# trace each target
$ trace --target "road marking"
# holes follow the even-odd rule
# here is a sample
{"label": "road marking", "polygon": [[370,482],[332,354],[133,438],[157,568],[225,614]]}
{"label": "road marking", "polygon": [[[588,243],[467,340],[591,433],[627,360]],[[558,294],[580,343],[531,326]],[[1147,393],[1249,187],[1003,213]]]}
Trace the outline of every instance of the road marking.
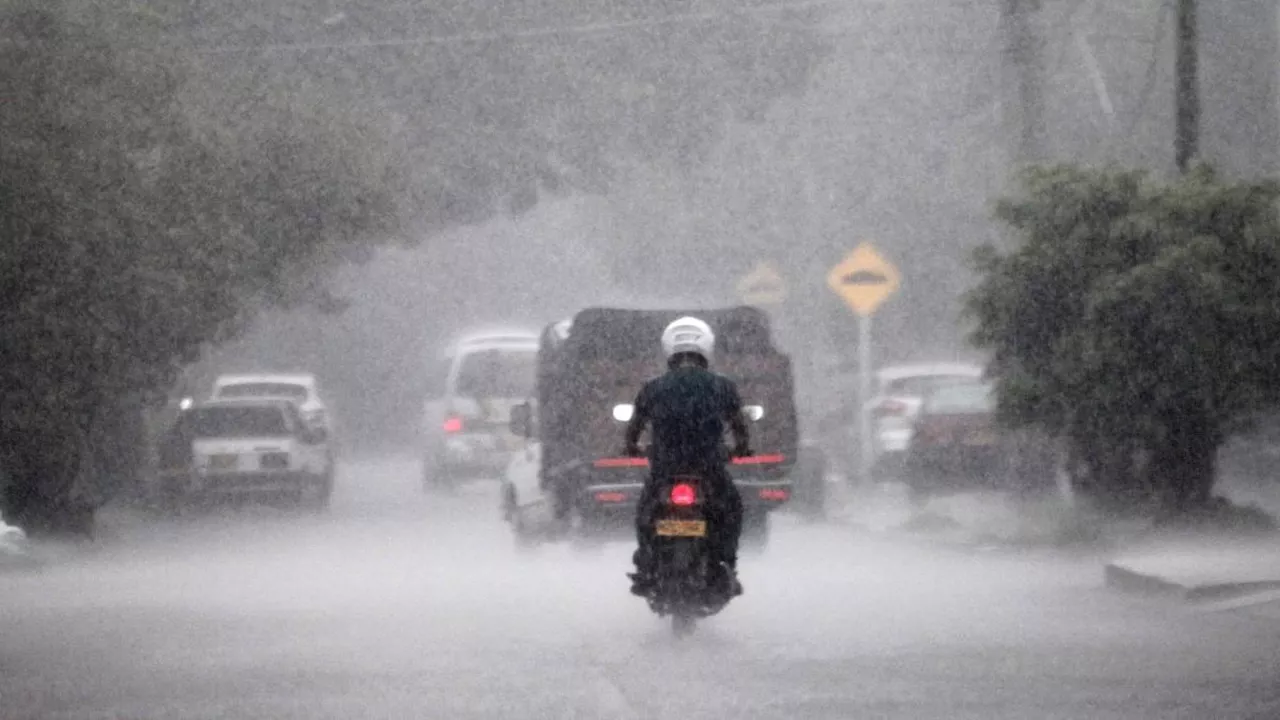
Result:
{"label": "road marking", "polygon": [[1198,606],[1199,610],[1203,612],[1221,612],[1240,609],[1273,602],[1280,601],[1280,589],[1254,593],[1239,598],[1209,603]]}

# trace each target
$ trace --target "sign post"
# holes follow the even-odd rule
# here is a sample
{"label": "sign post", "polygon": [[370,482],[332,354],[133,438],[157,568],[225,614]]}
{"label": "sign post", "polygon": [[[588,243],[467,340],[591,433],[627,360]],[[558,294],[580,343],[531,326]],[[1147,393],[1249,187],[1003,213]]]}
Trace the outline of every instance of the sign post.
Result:
{"label": "sign post", "polygon": [[827,278],[829,287],[840,296],[858,317],[859,326],[858,339],[859,390],[858,395],[858,435],[860,480],[865,484],[870,483],[875,451],[873,443],[869,404],[872,398],[872,317],[881,304],[898,289],[900,282],[898,270],[869,244],[864,242],[832,268]]}

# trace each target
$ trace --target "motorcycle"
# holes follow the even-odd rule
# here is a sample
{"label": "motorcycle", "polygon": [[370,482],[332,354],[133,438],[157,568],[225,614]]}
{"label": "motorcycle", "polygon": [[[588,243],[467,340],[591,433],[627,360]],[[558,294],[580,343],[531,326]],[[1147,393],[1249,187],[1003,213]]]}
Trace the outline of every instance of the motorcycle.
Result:
{"label": "motorcycle", "polygon": [[732,590],[719,583],[709,541],[710,524],[713,520],[707,510],[715,498],[709,496],[710,485],[696,475],[680,475],[663,482],[657,489],[658,499],[652,512],[655,582],[646,599],[651,609],[661,617],[671,616],[673,633],[679,638],[691,634],[697,620],[714,615],[723,609],[733,597]]}

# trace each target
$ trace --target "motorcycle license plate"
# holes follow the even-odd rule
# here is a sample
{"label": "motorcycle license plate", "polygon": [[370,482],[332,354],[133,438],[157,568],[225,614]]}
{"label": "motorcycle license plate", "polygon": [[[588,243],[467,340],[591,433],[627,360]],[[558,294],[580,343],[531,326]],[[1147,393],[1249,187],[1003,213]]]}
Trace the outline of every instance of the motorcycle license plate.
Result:
{"label": "motorcycle license plate", "polygon": [[658,520],[656,527],[656,535],[667,537],[706,537],[706,522],[702,520],[666,520]]}
{"label": "motorcycle license plate", "polygon": [[238,456],[233,454],[215,454],[210,457],[209,462],[210,468],[223,470],[226,469],[234,469],[238,463]]}

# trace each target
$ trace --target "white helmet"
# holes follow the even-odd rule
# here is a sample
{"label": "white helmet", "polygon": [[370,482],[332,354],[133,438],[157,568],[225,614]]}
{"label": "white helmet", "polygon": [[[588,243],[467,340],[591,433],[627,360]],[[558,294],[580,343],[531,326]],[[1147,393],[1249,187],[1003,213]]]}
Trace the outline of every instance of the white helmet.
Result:
{"label": "white helmet", "polygon": [[668,359],[680,353],[694,353],[700,355],[709,362],[711,359],[715,343],[715,337],[711,328],[706,322],[694,317],[684,317],[671,322],[663,332],[661,340],[664,352]]}

